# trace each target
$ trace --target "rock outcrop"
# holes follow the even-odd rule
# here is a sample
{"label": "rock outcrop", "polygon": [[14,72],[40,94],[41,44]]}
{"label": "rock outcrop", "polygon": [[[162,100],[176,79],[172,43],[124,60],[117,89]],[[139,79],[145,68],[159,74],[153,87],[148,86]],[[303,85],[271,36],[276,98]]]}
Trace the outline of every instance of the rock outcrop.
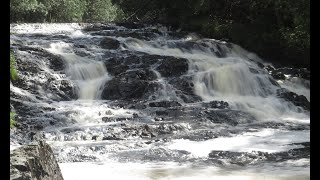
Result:
{"label": "rock outcrop", "polygon": [[277,93],[278,97],[285,99],[285,100],[293,103],[294,105],[299,106],[306,110],[310,111],[310,103],[305,96],[296,94],[296,93],[288,91],[287,89],[283,88],[279,89],[278,88]]}
{"label": "rock outcrop", "polygon": [[119,41],[118,41],[115,39],[106,37],[100,42],[100,46],[105,49],[115,49],[119,48],[120,44]]}
{"label": "rock outcrop", "polygon": [[64,180],[58,164],[55,158],[52,150],[50,146],[43,141],[38,142],[40,143],[31,144],[14,150],[10,154],[10,179],[15,180]]}

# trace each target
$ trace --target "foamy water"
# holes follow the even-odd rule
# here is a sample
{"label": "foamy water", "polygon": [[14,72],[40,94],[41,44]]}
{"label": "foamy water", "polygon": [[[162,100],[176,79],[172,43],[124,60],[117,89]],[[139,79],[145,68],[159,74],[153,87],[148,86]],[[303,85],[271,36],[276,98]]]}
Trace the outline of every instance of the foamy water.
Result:
{"label": "foamy water", "polygon": [[[260,68],[256,62],[267,64],[256,55],[245,50],[237,45],[211,39],[201,39],[194,34],[180,39],[171,39],[168,28],[158,28],[159,32],[154,40],[147,41],[130,37],[123,37],[113,36],[120,42],[121,46],[118,50],[108,50],[101,48],[98,44],[104,36],[91,34],[82,31],[83,25],[75,24],[17,24],[11,25],[10,30],[16,34],[11,36],[12,40],[28,46],[42,48],[48,52],[63,58],[66,66],[62,72],[56,72],[52,70],[40,59],[32,58],[29,52],[18,51],[19,57],[31,57],[24,60],[30,63],[36,63],[41,70],[52,75],[59,80],[67,79],[72,81],[76,86],[79,99],[69,101],[51,101],[51,95],[38,88],[36,92],[45,97],[43,101],[36,97],[33,93],[10,84],[10,90],[19,96],[17,101],[21,102],[32,109],[40,107],[49,107],[55,109],[29,118],[43,121],[58,120],[56,125],[45,127],[41,134],[53,148],[65,180],[106,179],[172,179],[176,180],[183,179],[280,179],[309,179],[310,159],[306,158],[285,160],[280,162],[264,162],[239,166],[220,159],[222,165],[207,162],[208,156],[212,151],[226,151],[242,153],[257,151],[268,153],[286,152],[291,149],[305,147],[297,143],[310,142],[310,131],[307,127],[310,123],[310,113],[276,96],[276,91],[279,87],[272,82],[272,78],[266,70]],[[155,113],[152,108],[136,109],[111,105],[113,101],[101,100],[101,94],[105,84],[113,78],[108,72],[104,63],[108,58],[108,53],[125,57],[128,50],[130,53],[141,52],[154,55],[170,56],[187,59],[189,69],[185,76],[191,77],[195,94],[202,98],[202,102],[186,104],[177,94],[175,87],[169,83],[170,79],[162,76],[154,67],[149,67],[156,77],[153,82],[158,83],[160,88],[153,94],[146,98],[147,104],[152,101],[175,100],[183,104],[181,108],[190,109],[200,107],[201,103],[215,100],[228,102],[230,109],[247,112],[255,117],[254,123],[279,123],[279,127],[267,127],[247,128],[245,124],[235,127],[225,124],[205,122],[187,117],[182,122],[177,114],[175,118],[168,120],[164,118],[157,122]],[[130,131],[149,125],[146,129],[162,123],[168,126],[158,126],[173,133],[147,138],[141,137],[138,130],[134,136],[124,137],[119,140],[112,140],[102,138],[133,133]],[[280,86],[305,97],[310,100],[309,82],[294,78],[279,82]],[[201,140],[180,138],[179,133],[191,136],[194,129],[217,133],[211,138]],[[34,34],[51,35],[64,35],[69,38],[55,40],[29,36]],[[47,81],[40,75],[26,80],[31,86],[33,81]],[[132,30],[117,26],[114,31],[130,32]],[[11,143],[10,150],[17,149],[19,145]],[[101,120],[105,118],[114,118],[114,121],[108,122]],[[83,44],[85,48],[77,48],[74,44]],[[134,30],[143,32],[148,29]],[[80,50],[86,55],[79,55]],[[117,118],[126,119],[118,122]],[[176,130],[169,129],[177,126]],[[139,117],[134,120],[134,115]],[[171,122],[174,126],[169,126]]]}

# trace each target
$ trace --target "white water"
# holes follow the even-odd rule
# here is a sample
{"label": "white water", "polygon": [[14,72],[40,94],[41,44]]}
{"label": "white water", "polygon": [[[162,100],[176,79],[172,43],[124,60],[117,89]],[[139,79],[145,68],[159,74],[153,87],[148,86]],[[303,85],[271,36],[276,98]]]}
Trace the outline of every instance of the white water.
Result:
{"label": "white water", "polygon": [[197,142],[183,139],[173,140],[173,143],[169,145],[169,149],[176,150],[185,150],[189,152],[198,157],[207,157],[209,153],[213,150],[227,151],[238,152],[247,152],[258,151],[272,153],[284,151],[294,148],[298,148],[301,146],[295,145],[290,145],[288,144],[305,142],[306,139],[310,139],[309,131],[304,131],[294,132],[286,130],[263,129],[257,132],[248,132],[232,137],[222,137],[204,141]]}
{"label": "white water", "polygon": [[79,56],[74,53],[70,44],[62,42],[55,43],[51,43],[48,51],[55,54],[61,55],[67,62],[66,74],[79,85],[79,99],[100,99],[102,88],[106,81],[110,80],[111,78],[108,73],[103,63],[99,61],[94,60]]}
{"label": "white water", "polygon": [[25,23],[23,24],[11,24],[10,27],[10,31],[19,34],[42,34],[67,33],[71,33],[77,30],[78,30],[82,29],[81,25],[77,23],[62,23],[64,24],[56,23],[40,23],[42,24],[36,23],[37,24],[29,23]]}
{"label": "white water", "polygon": [[[225,42],[220,42],[210,39],[203,40],[207,48],[187,50],[171,44],[185,42],[202,41],[193,36],[178,40],[171,40],[164,36],[160,36],[158,41],[144,41],[132,38],[116,38],[130,50],[144,52],[151,54],[188,58],[189,66],[188,75],[192,76],[195,87],[194,92],[206,101],[221,100],[228,102],[232,109],[238,109],[246,111],[253,115],[260,121],[270,121],[299,124],[310,124],[310,117],[308,113],[301,112],[299,108],[275,96],[276,87],[270,82],[268,73],[261,69],[249,59],[264,63],[256,55],[249,52],[236,45],[231,48],[227,47]],[[99,101],[103,84],[111,78],[102,62],[100,56],[104,51],[95,46],[88,43],[93,56],[83,57],[76,54],[72,43],[61,41],[44,42],[40,39],[31,39],[25,38],[25,43],[30,43],[37,41],[46,44],[45,49],[54,54],[62,56],[67,63],[65,71],[67,77],[77,83],[79,94],[79,101],[54,102],[47,105],[56,109],[52,114],[52,118],[58,118],[65,112],[71,112],[68,116],[68,126],[45,128],[47,139],[53,147],[59,147],[66,150],[72,144],[76,148],[95,142],[85,136],[102,135],[108,131],[103,127],[120,123],[115,122],[109,123],[102,122],[101,117],[123,117],[130,118],[135,113],[153,123],[150,117],[138,111],[119,108],[115,110],[109,107],[107,101]],[[257,167],[249,167],[245,169],[225,169],[213,166],[195,168],[193,164],[188,162],[181,163],[173,162],[130,162],[122,163],[110,158],[107,152],[100,154],[92,150],[92,154],[102,158],[103,162],[95,162],[59,163],[65,180],[104,179],[116,178],[121,179],[309,179],[309,159],[289,160],[284,162],[272,164],[267,163]],[[174,139],[159,146],[168,150],[183,150],[189,152],[191,157],[206,158],[212,150],[243,152],[259,151],[272,153],[286,151],[293,148],[299,148],[301,145],[288,145],[292,143],[306,142],[310,140],[310,130],[293,131],[285,129],[275,129],[265,128],[252,132],[245,132],[229,137],[219,137],[203,141],[193,141],[185,139]],[[33,34],[37,33],[46,34],[65,34],[74,39],[81,38],[102,38],[98,36],[91,36],[81,31],[81,26],[77,24],[22,24],[11,27],[12,31],[19,34]],[[125,152],[158,147],[148,146],[139,137],[132,140],[116,141],[103,141],[111,144],[112,152]],[[168,81],[160,73],[154,70],[158,82],[164,87],[156,93],[157,100],[176,100],[180,101]],[[299,94],[305,95],[310,100],[310,90],[299,81],[293,80],[289,81],[279,82],[281,86]],[[37,102],[39,101],[29,92],[10,85],[10,90]],[[210,49],[217,49],[216,43],[220,43],[221,48],[226,52],[226,57],[218,58]],[[60,132],[63,128],[76,128],[78,127],[83,129],[71,135]],[[114,130],[121,132],[121,128],[114,126]],[[249,69],[259,71],[253,74]],[[106,115],[105,111],[111,111],[110,115]],[[20,146],[12,145],[12,150]],[[44,65],[40,65],[44,69],[48,68]],[[62,157],[66,154],[57,154]],[[166,34],[166,28],[162,32]]]}
{"label": "white water", "polygon": [[[82,180],[93,179],[97,180],[112,179],[116,179],[151,180],[196,180],[203,179],[207,180],[211,179],[226,180],[278,180],[305,180],[310,179],[310,173],[305,172],[307,168],[303,168],[299,167],[295,168],[293,172],[289,171],[290,175],[287,175],[288,171],[283,167],[279,166],[276,168],[262,167],[266,169],[249,172],[238,169],[231,169],[227,172],[217,167],[194,167],[190,164],[166,163],[128,163],[107,162],[103,163],[63,163],[59,164],[62,170],[65,180]],[[287,164],[294,164],[299,163],[308,164],[310,161],[303,162],[299,161],[288,161]],[[90,174],[86,173],[87,169],[91,170]]]}
{"label": "white water", "polygon": [[[225,100],[230,104],[232,108],[243,110],[252,113],[258,120],[268,120],[283,119],[289,116],[298,119],[309,121],[309,115],[301,113],[301,108],[296,107],[276,97],[276,90],[278,87],[272,84],[270,75],[264,70],[258,67],[254,62],[264,62],[254,54],[246,51],[239,46],[235,45],[230,49],[222,42],[219,47],[227,53],[225,57],[219,58],[210,51],[210,48],[217,49],[215,40],[207,40],[203,41],[197,40],[200,42],[204,42],[208,47],[200,49],[187,50],[183,48],[171,47],[174,43],[182,42],[175,40],[147,42],[129,38],[125,43],[129,49],[152,54],[179,57],[188,59],[189,63],[189,74],[193,76],[194,88],[195,93],[201,97],[204,101],[221,100]],[[296,83],[286,83],[283,87],[298,93],[304,95],[309,99],[311,91]],[[257,73],[251,72],[250,69],[259,72]],[[189,41],[193,43],[198,41]]]}

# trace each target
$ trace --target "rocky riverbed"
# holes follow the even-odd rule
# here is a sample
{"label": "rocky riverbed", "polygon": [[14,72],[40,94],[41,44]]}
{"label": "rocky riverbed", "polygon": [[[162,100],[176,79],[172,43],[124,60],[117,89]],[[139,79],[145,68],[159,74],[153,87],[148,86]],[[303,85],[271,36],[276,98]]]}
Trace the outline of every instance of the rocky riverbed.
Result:
{"label": "rocky riverbed", "polygon": [[185,32],[171,31],[167,27],[157,26],[117,24],[11,24],[11,50],[15,53],[19,79],[10,83],[10,101],[11,111],[15,111],[17,124],[10,134],[10,144],[12,149],[39,140],[46,141],[51,147],[65,179],[103,179],[107,176],[123,179],[183,179],[248,177],[257,179],[265,177],[275,179],[298,177],[302,179],[310,178],[310,72],[305,68],[276,67],[262,60],[257,56],[232,43],[203,38]]}

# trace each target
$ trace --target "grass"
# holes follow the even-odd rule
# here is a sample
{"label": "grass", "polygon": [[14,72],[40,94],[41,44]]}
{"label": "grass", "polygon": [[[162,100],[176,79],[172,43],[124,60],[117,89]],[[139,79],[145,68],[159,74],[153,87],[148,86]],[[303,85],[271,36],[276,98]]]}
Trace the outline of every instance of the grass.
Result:
{"label": "grass", "polygon": [[14,81],[18,79],[18,75],[16,67],[16,59],[14,54],[11,50],[10,53],[10,78]]}
{"label": "grass", "polygon": [[10,112],[10,128],[12,128],[16,125],[15,118],[16,113],[12,112]]}

